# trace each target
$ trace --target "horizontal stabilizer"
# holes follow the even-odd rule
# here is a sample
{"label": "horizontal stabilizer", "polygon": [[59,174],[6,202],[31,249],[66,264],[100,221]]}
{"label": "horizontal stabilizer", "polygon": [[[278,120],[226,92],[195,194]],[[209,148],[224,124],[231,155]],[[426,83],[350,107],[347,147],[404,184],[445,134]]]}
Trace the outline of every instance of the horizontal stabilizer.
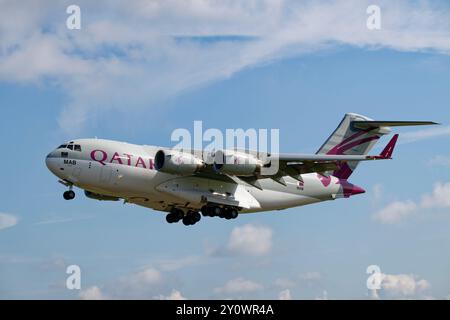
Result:
{"label": "horizontal stabilizer", "polygon": [[431,125],[435,125],[439,124],[431,121],[352,121],[351,124],[356,128],[365,130],[366,129],[382,127],[387,127],[406,126],[410,126]]}

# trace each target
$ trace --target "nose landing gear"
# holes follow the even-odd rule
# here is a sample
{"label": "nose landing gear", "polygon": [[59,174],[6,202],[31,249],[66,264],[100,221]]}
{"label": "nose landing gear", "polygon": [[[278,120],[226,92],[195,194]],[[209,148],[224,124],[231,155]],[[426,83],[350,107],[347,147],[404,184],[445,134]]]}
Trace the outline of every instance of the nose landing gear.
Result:
{"label": "nose landing gear", "polygon": [[66,200],[71,200],[75,198],[75,192],[71,189],[73,188],[73,184],[71,182],[64,180],[59,180],[58,182],[65,186],[69,188],[69,190],[63,193],[63,198]]}
{"label": "nose landing gear", "polygon": [[63,198],[66,200],[71,200],[75,198],[75,192],[73,190],[69,190],[63,193]]}

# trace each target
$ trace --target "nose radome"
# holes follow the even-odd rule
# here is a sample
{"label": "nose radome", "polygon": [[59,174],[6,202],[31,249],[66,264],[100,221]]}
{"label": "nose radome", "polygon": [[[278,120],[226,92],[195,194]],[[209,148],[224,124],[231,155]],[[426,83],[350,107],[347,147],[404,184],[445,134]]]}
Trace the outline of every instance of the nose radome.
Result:
{"label": "nose radome", "polygon": [[48,169],[49,167],[49,162],[50,154],[52,153],[49,153],[46,157],[45,162]]}
{"label": "nose radome", "polygon": [[55,164],[54,160],[55,158],[52,151],[46,157],[45,162],[48,169],[52,172],[56,174],[55,171]]}

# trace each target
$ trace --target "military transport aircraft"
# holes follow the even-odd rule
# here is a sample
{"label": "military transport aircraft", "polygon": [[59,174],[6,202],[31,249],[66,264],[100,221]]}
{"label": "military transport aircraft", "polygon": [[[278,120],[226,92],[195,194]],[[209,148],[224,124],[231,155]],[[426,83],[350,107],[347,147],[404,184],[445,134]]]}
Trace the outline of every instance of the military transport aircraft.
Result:
{"label": "military transport aircraft", "polygon": [[[233,150],[218,150],[205,159],[203,152],[192,152],[99,139],[76,139],[63,144],[48,154],[46,161],[47,168],[69,189],[63,194],[66,200],[74,199],[73,185],[83,189],[86,196],[95,200],[116,201],[121,200],[168,213],[166,219],[170,224],[181,221],[186,225],[194,225],[204,216],[234,219],[240,214],[285,209],[340,198],[346,198],[366,192],[362,188],[350,183],[348,179],[361,161],[391,159],[398,135],[394,135],[380,155],[367,155],[380,137],[391,132],[389,127],[400,126],[431,125],[437,123],[425,121],[374,121],[364,116],[347,113],[337,128],[315,154],[263,154]],[[270,167],[276,160],[277,170],[266,176],[263,169]]]}

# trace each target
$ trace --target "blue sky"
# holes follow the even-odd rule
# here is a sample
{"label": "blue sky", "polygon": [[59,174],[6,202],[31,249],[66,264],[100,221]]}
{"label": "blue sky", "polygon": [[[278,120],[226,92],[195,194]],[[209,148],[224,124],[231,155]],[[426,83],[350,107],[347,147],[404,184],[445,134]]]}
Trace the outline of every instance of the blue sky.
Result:
{"label": "blue sky", "polygon": [[[450,154],[448,150],[450,115],[448,111],[450,70],[448,22],[439,19],[441,11],[449,10],[445,2],[421,3],[402,1],[393,8],[381,1],[384,28],[375,36],[359,30],[357,20],[366,21],[365,4],[355,3],[353,12],[347,13],[346,2],[303,3],[304,8],[282,1],[253,7],[224,0],[218,8],[192,1],[185,12],[179,12],[176,1],[157,9],[139,10],[140,1],[122,11],[113,7],[99,15],[99,6],[80,3],[83,16],[81,31],[65,31],[65,4],[57,8],[44,1],[42,13],[23,13],[19,5],[11,3],[0,17],[3,42],[0,57],[0,142],[3,150],[0,216],[0,299],[97,298],[267,298],[290,297],[295,299],[338,298],[368,299],[366,266],[377,264],[386,276],[379,298],[447,298],[450,294],[450,202]],[[89,200],[79,192],[74,202],[63,201],[63,188],[45,167],[44,155],[66,139],[95,136],[141,144],[170,145],[170,133],[177,128],[193,128],[193,120],[202,120],[205,128],[279,128],[282,152],[315,152],[347,112],[356,112],[379,120],[432,120],[443,124],[439,128],[398,129],[400,140],[392,161],[363,163],[350,180],[368,191],[352,198],[275,212],[242,216],[236,220],[204,219],[194,227],[167,224],[162,213],[135,206]],[[75,264],[82,268],[82,290],[66,290],[66,266]],[[292,30],[294,14],[302,8],[311,14],[301,21],[307,30],[294,39],[284,31],[282,21]],[[342,11],[342,23],[333,29],[325,22]],[[277,3],[278,19],[267,20],[267,13]],[[145,33],[147,38],[129,31],[131,21]],[[181,35],[187,41],[169,41],[167,34]],[[417,26],[407,18],[410,12],[418,14]],[[384,137],[374,152],[379,151],[389,139]],[[218,36],[242,33],[243,38]],[[236,239],[241,240],[245,248],[235,247]],[[255,21],[266,21],[265,26],[255,27]],[[26,17],[20,29],[15,24]]]}

